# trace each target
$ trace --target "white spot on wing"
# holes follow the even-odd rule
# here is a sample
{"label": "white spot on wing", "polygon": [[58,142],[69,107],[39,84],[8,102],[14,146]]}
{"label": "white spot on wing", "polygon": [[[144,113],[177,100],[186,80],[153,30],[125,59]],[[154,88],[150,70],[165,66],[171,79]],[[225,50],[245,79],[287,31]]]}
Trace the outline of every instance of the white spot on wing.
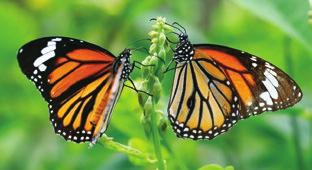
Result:
{"label": "white spot on wing", "polygon": [[254,61],[257,61],[256,57],[252,56],[250,59]]}
{"label": "white spot on wing", "polygon": [[42,65],[39,65],[39,70],[42,72],[46,70],[47,66],[44,65],[44,64],[40,64]]}
{"label": "white spot on wing", "polygon": [[[262,98],[267,104],[268,105],[273,105],[273,102],[268,92],[264,92],[260,94],[260,98]],[[263,106],[265,105],[262,103],[260,103],[261,108]]]}
{"label": "white spot on wing", "polygon": [[61,41],[63,39],[59,38],[55,38],[50,41]]}
{"label": "white spot on wing", "polygon": [[266,61],[265,66],[271,69],[273,69],[275,68],[271,65],[269,65],[271,64],[267,62]]}
{"label": "white spot on wing", "polygon": [[270,81],[273,85],[273,86],[278,87],[279,86],[278,81],[268,70],[270,69],[266,69],[264,73],[264,74]]}
{"label": "white spot on wing", "polygon": [[41,72],[45,71],[47,67],[47,66],[43,64],[45,62],[54,57],[55,57],[55,51],[54,51],[56,48],[56,43],[57,41],[61,41],[63,39],[59,38],[53,38],[55,39],[50,39],[52,40],[47,42],[47,46],[42,49],[41,52],[42,55],[35,60],[33,64],[36,68],[37,66]]}
{"label": "white spot on wing", "polygon": [[257,67],[257,63],[252,63],[253,68],[254,67]]}
{"label": "white spot on wing", "polygon": [[51,58],[55,56],[55,52],[53,51],[51,51],[49,52],[45,54],[44,54],[35,60],[33,64],[36,68],[37,67],[45,62]]}
{"label": "white spot on wing", "polygon": [[269,80],[270,79],[264,79],[266,80],[262,81],[268,91],[268,92],[273,99],[277,99],[278,98],[278,94],[277,91],[274,86],[273,86]]}
{"label": "white spot on wing", "polygon": [[[46,54],[47,53],[55,50],[56,49],[56,45],[49,45],[49,41],[48,43],[48,46],[42,49],[41,52],[42,54]],[[55,43],[55,42],[54,41],[54,43]]]}
{"label": "white spot on wing", "polygon": [[57,43],[53,41],[49,41],[47,45],[50,46],[55,46],[56,44]]}

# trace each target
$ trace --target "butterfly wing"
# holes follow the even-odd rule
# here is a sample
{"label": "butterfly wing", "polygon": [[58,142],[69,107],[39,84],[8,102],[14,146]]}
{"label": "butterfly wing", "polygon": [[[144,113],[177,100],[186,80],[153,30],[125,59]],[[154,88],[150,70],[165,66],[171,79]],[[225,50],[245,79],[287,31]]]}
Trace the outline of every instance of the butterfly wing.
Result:
{"label": "butterfly wing", "polygon": [[[238,99],[233,88],[228,84],[225,76],[217,66],[212,63],[198,62],[194,60],[188,63],[178,63],[175,74],[175,78],[168,108],[169,119],[178,137],[197,139],[211,139],[219,134],[224,132],[235,124],[239,117]],[[213,70],[213,74],[208,72]]]}
{"label": "butterfly wing", "polygon": [[99,136],[101,130],[106,129],[110,115],[110,112],[118,95],[120,88],[120,77],[121,67],[119,67],[117,73],[113,75],[113,64],[115,60],[114,55],[104,49],[90,43],[71,38],[61,37],[48,37],[35,40],[28,43],[21,47],[18,53],[18,62],[22,71],[36,86],[41,93],[45,100],[49,103],[50,119],[56,133],[62,135],[66,140],[70,140],[78,143],[93,140]]}
{"label": "butterfly wing", "polygon": [[240,107],[241,118],[244,118],[254,114],[258,114],[267,111],[274,111],[287,108],[293,105],[301,100],[302,96],[301,90],[295,81],[290,76],[274,65],[260,58],[246,52],[224,46],[216,45],[196,45],[195,47],[198,54],[195,56],[196,60],[203,60],[201,59],[209,58],[218,64],[228,79],[233,85],[239,97],[241,108]]}
{"label": "butterfly wing", "polygon": [[178,63],[168,109],[169,117],[175,131],[179,137],[185,137],[195,139],[211,139],[226,131],[236,123],[240,119],[269,110],[276,110],[285,108],[291,106],[296,103],[301,99],[302,94],[300,89],[297,85],[288,75],[272,64],[250,54],[234,49],[227,47],[215,45],[195,45],[195,54],[192,61],[185,63]]}

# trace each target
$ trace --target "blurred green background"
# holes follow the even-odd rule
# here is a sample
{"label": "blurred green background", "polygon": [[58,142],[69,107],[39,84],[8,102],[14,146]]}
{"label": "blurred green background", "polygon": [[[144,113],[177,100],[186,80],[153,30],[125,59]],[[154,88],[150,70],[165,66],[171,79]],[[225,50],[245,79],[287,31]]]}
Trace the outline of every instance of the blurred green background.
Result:
{"label": "blurred green background", "polygon": [[[308,24],[309,1],[305,0],[200,0],[193,1],[163,0],[78,0],[74,1],[54,0],[0,0],[0,7],[0,123],[0,169],[107,169],[112,170],[133,169],[156,169],[155,165],[147,162],[129,157],[99,144],[91,148],[86,144],[77,144],[65,141],[62,137],[55,135],[49,120],[48,107],[35,88],[21,72],[17,65],[16,54],[19,47],[30,40],[45,36],[61,35],[85,40],[99,45],[111,51],[117,55],[126,47],[132,47],[134,41],[147,37],[147,33],[151,30],[150,18],[160,16],[166,17],[168,22],[177,21],[186,28],[193,43],[210,43],[221,44],[247,51],[268,60],[291,74],[303,90],[304,97],[302,101],[293,108],[276,112],[270,112],[242,121],[228,132],[211,141],[200,141],[184,140],[176,138],[170,126],[162,136],[162,143],[166,145],[163,149],[163,155],[166,161],[168,169],[197,169],[208,164],[217,164],[223,167],[231,165],[238,170],[253,170],[268,169],[273,170],[296,169],[312,169],[312,83],[311,79],[312,67],[312,24]],[[140,119],[142,112],[136,99],[138,95],[130,90],[125,88],[114,111],[110,125],[107,131],[108,136],[113,137],[115,141],[125,144],[130,144],[147,153],[153,155],[152,143],[146,138]],[[159,109],[166,113],[166,106],[172,80],[172,74],[168,74],[164,81],[163,95]],[[141,61],[146,54],[137,54],[133,59]],[[135,70],[132,76],[139,80],[140,76],[139,70]],[[285,59],[285,56],[291,57],[291,61]]]}

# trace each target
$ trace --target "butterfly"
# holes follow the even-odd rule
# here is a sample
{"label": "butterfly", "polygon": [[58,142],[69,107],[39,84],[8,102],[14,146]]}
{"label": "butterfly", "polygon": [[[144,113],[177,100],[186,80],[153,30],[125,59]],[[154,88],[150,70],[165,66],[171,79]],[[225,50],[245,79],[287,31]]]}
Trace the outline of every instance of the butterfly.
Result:
{"label": "butterfly", "polygon": [[169,119],[174,130],[178,137],[195,139],[212,139],[225,132],[240,120],[245,119],[252,115],[257,115],[265,111],[274,111],[286,108],[292,106],[301,100],[302,94],[301,90],[295,81],[283,71],[271,63],[244,51],[220,45],[210,44],[192,44],[189,39],[184,27],[177,23],[170,24],[166,23],[179,31],[177,34],[179,39],[174,50],[175,71],[173,84],[169,103],[167,108]]}
{"label": "butterfly", "polygon": [[116,57],[108,51],[100,47],[90,43],[73,38],[63,37],[46,37],[31,41],[20,48],[17,55],[19,65],[22,71],[36,86],[48,104],[50,115],[50,120],[56,133],[62,136],[67,140],[77,142],[75,143],[86,142],[95,143],[100,136],[105,132],[108,126],[113,108],[124,86],[124,82],[129,79],[134,87],[133,83],[129,76],[135,64],[130,63],[131,49],[126,49]]}

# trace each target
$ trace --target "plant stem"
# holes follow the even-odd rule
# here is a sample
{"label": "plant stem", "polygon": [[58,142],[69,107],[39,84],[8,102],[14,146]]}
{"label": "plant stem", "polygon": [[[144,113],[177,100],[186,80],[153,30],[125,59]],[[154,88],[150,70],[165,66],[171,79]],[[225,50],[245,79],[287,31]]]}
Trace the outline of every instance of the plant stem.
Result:
{"label": "plant stem", "polygon": [[152,159],[145,153],[144,153],[137,149],[126,145],[124,145],[120,143],[113,141],[113,138],[106,136],[108,135],[103,134],[103,135],[100,141],[101,144],[110,149],[115,151],[127,154],[129,156],[137,157],[138,158],[144,160],[149,163],[153,163],[152,164],[156,162],[157,161]]}
{"label": "plant stem", "polygon": [[165,170],[165,167],[161,152],[161,148],[159,135],[157,123],[156,114],[154,107],[154,103],[153,101],[151,117],[152,134],[152,138],[154,147],[154,151],[157,159],[158,161],[158,166],[159,170]]}
{"label": "plant stem", "polygon": [[149,56],[146,57],[142,63],[146,65],[153,65],[153,67],[146,67],[142,68],[142,77],[144,80],[142,87],[142,90],[149,92],[152,96],[146,98],[146,96],[142,96],[142,94],[139,94],[139,102],[142,107],[144,111],[143,119],[142,123],[145,129],[147,137],[151,137],[151,141],[153,142],[154,152],[158,162],[158,170],[165,170],[166,168],[165,161],[162,156],[159,130],[158,123],[161,119],[158,119],[164,114],[162,113],[156,112],[155,108],[160,98],[162,93],[162,89],[161,80],[162,80],[165,68],[165,63],[163,63],[166,59],[167,52],[171,49],[170,48],[167,41],[166,34],[171,28],[165,24],[165,18],[158,17],[152,26],[153,29],[148,33],[150,37],[152,42],[149,49]]}
{"label": "plant stem", "polygon": [[[296,116],[295,115],[290,118],[293,133],[294,145],[296,153],[297,162],[298,170],[304,170],[305,168],[304,169],[303,155],[300,144],[301,143],[301,139],[298,121]],[[291,38],[290,40],[287,36],[284,41],[284,55],[285,59],[286,67],[287,72],[291,75],[294,75],[292,67],[293,69],[291,54]]]}

